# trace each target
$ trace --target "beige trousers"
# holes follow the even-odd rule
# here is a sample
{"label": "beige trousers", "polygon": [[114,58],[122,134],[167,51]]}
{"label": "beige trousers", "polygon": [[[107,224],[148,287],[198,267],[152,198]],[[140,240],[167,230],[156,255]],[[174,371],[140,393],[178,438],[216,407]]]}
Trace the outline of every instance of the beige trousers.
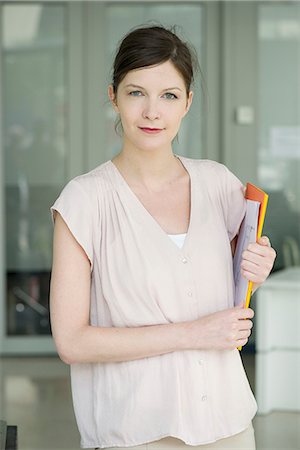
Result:
{"label": "beige trousers", "polygon": [[210,444],[193,446],[185,444],[182,440],[169,436],[152,442],[130,447],[115,447],[105,448],[105,450],[143,450],[187,450],[187,446],[192,450],[221,450],[225,449],[230,450],[256,450],[254,427],[253,429],[252,421],[249,426],[243,431],[235,435],[222,439]]}

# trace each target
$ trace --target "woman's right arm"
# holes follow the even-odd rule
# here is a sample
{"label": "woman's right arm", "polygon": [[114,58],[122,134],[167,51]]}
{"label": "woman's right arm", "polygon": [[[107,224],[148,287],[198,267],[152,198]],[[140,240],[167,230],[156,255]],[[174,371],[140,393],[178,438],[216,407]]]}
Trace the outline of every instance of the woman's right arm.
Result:
{"label": "woman's right arm", "polygon": [[251,332],[252,321],[243,319],[253,317],[254,313],[251,309],[234,308],[209,315],[193,321],[137,327],[96,327],[89,324],[91,272],[89,259],[83,249],[76,240],[59,213],[56,213],[53,240],[53,262],[50,287],[50,312],[52,333],[59,356],[66,364],[128,361],[167,353],[179,350],[202,349],[224,349],[235,348],[246,343]]}

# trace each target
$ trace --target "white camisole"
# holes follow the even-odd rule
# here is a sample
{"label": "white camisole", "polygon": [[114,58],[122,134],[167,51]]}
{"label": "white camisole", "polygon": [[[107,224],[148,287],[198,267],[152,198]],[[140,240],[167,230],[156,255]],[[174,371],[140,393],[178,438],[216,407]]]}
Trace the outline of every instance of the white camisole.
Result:
{"label": "white camisole", "polygon": [[182,248],[185,238],[187,233],[184,233],[180,234],[168,234],[168,235],[174,242],[180,248]]}

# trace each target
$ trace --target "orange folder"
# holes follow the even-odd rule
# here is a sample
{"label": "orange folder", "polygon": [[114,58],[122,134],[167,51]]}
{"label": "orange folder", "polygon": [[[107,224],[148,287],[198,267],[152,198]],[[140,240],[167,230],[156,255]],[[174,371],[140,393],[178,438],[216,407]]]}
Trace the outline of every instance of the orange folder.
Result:
{"label": "orange folder", "polygon": [[[259,202],[260,204],[258,219],[257,236],[257,241],[261,237],[266,211],[268,200],[268,195],[263,191],[251,183],[247,183],[246,188],[245,198],[251,200]],[[249,280],[248,285],[248,290],[247,292],[245,308],[248,308],[250,303],[250,299],[252,292],[253,282]]]}
{"label": "orange folder", "polygon": [[[251,200],[256,201],[260,203],[258,219],[257,234],[257,241],[261,237],[266,211],[268,200],[268,194],[267,194],[256,186],[250,183],[247,183],[246,186],[245,198]],[[249,308],[250,300],[252,294],[253,282],[249,280],[248,287],[245,302],[245,308]],[[242,346],[237,348],[241,351]]]}

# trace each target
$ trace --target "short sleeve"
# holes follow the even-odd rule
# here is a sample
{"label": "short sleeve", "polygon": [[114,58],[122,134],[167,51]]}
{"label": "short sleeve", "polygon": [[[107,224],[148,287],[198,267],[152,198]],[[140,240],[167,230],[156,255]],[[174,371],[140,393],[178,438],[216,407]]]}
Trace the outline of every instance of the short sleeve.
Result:
{"label": "short sleeve", "polygon": [[225,166],[225,189],[224,208],[227,230],[230,241],[238,234],[242,221],[245,215],[246,209],[245,188],[242,182]]}
{"label": "short sleeve", "polygon": [[59,212],[66,223],[69,229],[88,257],[91,265],[91,273],[93,269],[93,220],[91,202],[87,193],[78,181],[74,179],[68,182],[61,192],[58,198],[50,208],[52,222],[54,226],[55,218],[55,211]]}

